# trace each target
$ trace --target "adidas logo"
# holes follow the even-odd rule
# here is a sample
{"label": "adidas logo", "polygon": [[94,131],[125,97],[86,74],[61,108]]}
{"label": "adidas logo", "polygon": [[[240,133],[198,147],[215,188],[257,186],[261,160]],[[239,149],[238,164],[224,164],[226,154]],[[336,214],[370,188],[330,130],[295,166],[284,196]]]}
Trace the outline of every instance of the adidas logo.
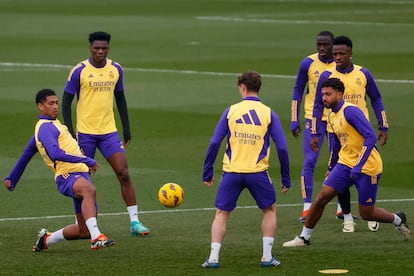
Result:
{"label": "adidas logo", "polygon": [[242,115],[242,118],[236,120],[236,123],[239,124],[253,124],[257,126],[261,126],[261,123],[257,114],[255,110],[253,109],[251,110],[249,110],[249,112]]}

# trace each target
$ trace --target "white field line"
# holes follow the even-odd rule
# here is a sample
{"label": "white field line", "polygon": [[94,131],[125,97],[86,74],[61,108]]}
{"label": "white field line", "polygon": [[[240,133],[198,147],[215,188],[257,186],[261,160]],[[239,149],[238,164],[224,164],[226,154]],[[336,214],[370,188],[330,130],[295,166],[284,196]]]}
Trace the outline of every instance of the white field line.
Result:
{"label": "white field line", "polygon": [[[169,73],[173,74],[196,75],[200,75],[223,76],[230,76],[232,77],[237,76],[241,73],[221,72],[200,71],[190,70],[181,70],[167,69],[145,68],[122,68],[126,71],[140,72],[149,73],[149,72],[156,73]],[[73,65],[53,64],[24,63],[4,62],[0,62],[0,67],[11,68],[32,68],[45,70],[46,69],[63,69],[68,70],[72,69]],[[414,80],[394,80],[380,79],[376,79],[376,82],[381,83],[397,83],[414,84]],[[267,74],[260,74],[264,77],[272,78],[289,79],[294,79],[297,77],[293,75]]]}
{"label": "white field line", "polygon": [[312,24],[325,25],[340,25],[369,26],[383,27],[386,26],[399,27],[403,26],[412,27],[414,26],[414,24],[410,23],[397,23],[375,22],[367,22],[345,21],[319,20],[299,20],[271,19],[249,18],[236,17],[224,16],[198,16],[194,18],[198,19],[197,20],[218,21],[236,22],[257,23],[285,24],[296,25],[308,25]]}
{"label": "white field line", "polygon": [[[216,208],[204,208],[182,209],[167,209],[147,211],[140,211],[140,214],[148,214],[165,213],[188,212],[212,211]],[[46,219],[57,219],[61,218],[74,217],[74,213],[69,215],[42,216],[38,217],[28,217],[6,218],[0,218],[0,222],[11,221],[20,221]],[[407,202],[414,202],[414,198],[409,198],[405,199],[390,199],[378,200],[375,202],[384,203]],[[127,215],[127,212],[120,212],[116,213],[100,213],[99,216],[112,216]],[[299,203],[295,204],[278,204],[277,206],[278,208],[285,207],[298,207],[303,205],[303,203]],[[237,209],[250,209],[257,208],[257,206],[237,206]],[[338,204],[335,202],[331,202],[328,204],[334,204]],[[357,203],[355,200],[351,203]]]}
{"label": "white field line", "polygon": [[318,0],[320,1],[312,0],[271,0],[274,2],[284,2],[305,3],[345,3],[349,4],[354,3],[359,4],[363,3],[368,4],[374,4],[374,5],[378,4],[382,4],[401,5],[414,4],[412,1],[408,0],[403,1],[403,0],[398,1],[396,0],[345,0]]}

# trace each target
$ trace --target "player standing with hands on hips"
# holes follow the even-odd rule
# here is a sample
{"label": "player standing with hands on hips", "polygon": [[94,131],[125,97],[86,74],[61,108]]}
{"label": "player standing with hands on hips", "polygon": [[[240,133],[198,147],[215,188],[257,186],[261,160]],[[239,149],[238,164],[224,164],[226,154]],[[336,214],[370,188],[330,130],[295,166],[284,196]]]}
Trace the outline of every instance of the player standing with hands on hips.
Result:
{"label": "player standing with hands on hips", "polygon": [[77,221],[77,224],[72,224],[52,233],[44,228],[39,231],[37,243],[33,247],[33,251],[40,251],[46,249],[51,245],[66,240],[84,239],[91,238],[90,246],[92,250],[114,245],[115,241],[108,239],[99,229],[97,223],[96,190],[91,182],[89,172],[94,173],[100,166],[96,161],[83,155],[76,141],[68,131],[66,126],[62,125],[57,118],[58,114],[58,99],[54,91],[50,89],[42,89],[37,94],[35,100],[40,113],[38,122],[35,127],[35,133],[29,141],[9,176],[4,179],[5,186],[12,192],[22,175],[27,165],[35,154],[39,152],[46,164],[54,174],[57,187],[60,193],[73,199],[74,208]]}
{"label": "player standing with hands on hips", "polygon": [[[124,90],[123,77],[123,71],[120,65],[107,57],[109,50],[110,34],[103,32],[94,32],[89,35],[90,51],[91,57],[75,66],[70,73],[64,89],[63,101],[62,105],[64,121],[71,133],[75,137],[72,121],[71,103],[76,94],[77,100],[77,112],[76,134],[79,145],[86,156],[94,158],[96,149],[100,150],[104,157],[110,164],[118,179],[120,184],[122,197],[126,204],[130,219],[131,235],[136,236],[150,235],[150,230],[141,223],[138,218],[138,207],[134,187],[129,174],[125,148],[129,145],[131,137],[127,106]],[[123,129],[124,142],[121,141],[115,122],[113,107],[114,97],[119,113]]]}
{"label": "player standing with hands on hips", "polygon": [[243,100],[225,109],[216,127],[208,148],[204,164],[203,178],[204,184],[210,187],[214,184],[213,167],[222,141],[227,135],[227,145],[223,160],[223,173],[217,193],[215,202],[216,212],[211,228],[211,250],[209,258],[202,264],[202,268],[219,268],[219,254],[226,231],[227,222],[230,214],[234,209],[240,194],[246,187],[255,200],[257,205],[263,212],[262,228],[263,254],[261,261],[261,267],[279,266],[281,262],[272,256],[272,250],[277,223],[276,212],[276,193],[268,173],[271,138],[276,145],[280,166],[282,192],[287,192],[290,187],[289,157],[286,139],[279,119],[276,113],[261,102],[258,96],[261,85],[261,76],[256,72],[246,72],[238,77],[239,92]]}
{"label": "player standing with hands on hips", "polygon": [[283,244],[284,247],[296,247],[309,245],[314,228],[321,217],[325,207],[337,194],[347,189],[353,184],[356,188],[358,193],[359,213],[364,220],[368,220],[394,224],[404,240],[409,240],[410,231],[407,225],[405,212],[401,211],[394,214],[382,208],[375,207],[379,181],[382,173],[382,159],[375,146],[377,138],[374,130],[362,110],[355,105],[345,101],[343,97],[345,88],[343,82],[337,78],[329,78],[321,84],[322,101],[326,108],[332,109],[328,116],[328,123],[336,137],[333,142],[333,148],[339,159],[337,163],[325,180],[321,189],[311,207],[307,218],[304,224],[301,234],[294,239]]}

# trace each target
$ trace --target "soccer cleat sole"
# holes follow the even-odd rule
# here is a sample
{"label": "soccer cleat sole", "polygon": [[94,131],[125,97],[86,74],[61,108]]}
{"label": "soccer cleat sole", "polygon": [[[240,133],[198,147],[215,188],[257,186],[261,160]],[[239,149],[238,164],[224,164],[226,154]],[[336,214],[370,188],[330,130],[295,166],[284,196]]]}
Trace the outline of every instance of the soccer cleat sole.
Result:
{"label": "soccer cleat sole", "polygon": [[32,247],[32,251],[35,252],[37,252],[48,249],[47,245],[46,244],[46,240],[51,234],[46,228],[42,228],[39,232],[38,234],[38,238],[35,245]]}

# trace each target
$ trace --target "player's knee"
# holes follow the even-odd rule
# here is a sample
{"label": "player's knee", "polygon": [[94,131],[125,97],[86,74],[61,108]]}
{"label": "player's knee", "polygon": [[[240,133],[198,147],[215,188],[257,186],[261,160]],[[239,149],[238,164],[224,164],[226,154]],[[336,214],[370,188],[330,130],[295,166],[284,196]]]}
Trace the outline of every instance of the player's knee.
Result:
{"label": "player's knee", "polygon": [[121,182],[122,183],[126,183],[130,181],[130,177],[129,172],[127,167],[124,168],[117,172],[117,175],[119,179]]}
{"label": "player's knee", "polygon": [[324,193],[319,193],[315,199],[314,203],[313,204],[318,206],[323,207],[329,203],[331,201],[332,197],[330,195],[322,194]]}
{"label": "player's knee", "polygon": [[303,167],[305,168],[303,169],[307,169],[313,171],[315,167],[317,160],[317,158],[312,158],[306,157],[308,158],[305,158]]}
{"label": "player's knee", "polygon": [[86,191],[85,192],[90,196],[91,196],[95,197],[96,195],[96,187],[93,185],[88,185],[90,186],[86,189],[85,189]]}

